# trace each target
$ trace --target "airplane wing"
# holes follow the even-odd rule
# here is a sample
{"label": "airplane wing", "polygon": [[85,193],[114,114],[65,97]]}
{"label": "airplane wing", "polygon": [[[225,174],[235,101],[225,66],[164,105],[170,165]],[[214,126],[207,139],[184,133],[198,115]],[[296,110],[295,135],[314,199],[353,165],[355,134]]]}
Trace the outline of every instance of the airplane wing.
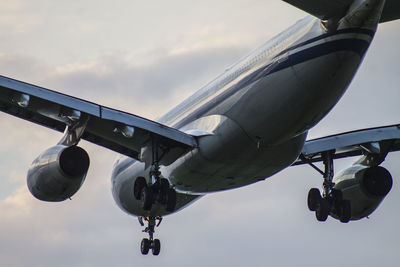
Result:
{"label": "airplane wing", "polygon": [[363,155],[368,153],[373,154],[384,154],[385,157],[387,153],[395,151],[400,151],[400,124],[396,125],[393,125],[359,130],[332,135],[306,141],[300,156],[292,165],[292,166],[322,161],[322,152],[334,151],[333,156],[334,159]]}
{"label": "airplane wing", "polygon": [[4,112],[15,116],[47,127],[62,132],[84,118],[85,126],[81,138],[88,141],[136,159],[140,158],[141,150],[149,141],[151,137],[156,137],[159,144],[163,148],[167,158],[171,161],[186,151],[196,146],[196,140],[192,136],[178,130],[144,118],[121,111],[102,106],[91,102],[33,85],[2,76],[0,76],[0,110]]}
{"label": "airplane wing", "polygon": [[[355,0],[282,0],[298,8],[323,20],[326,20],[335,17],[340,17],[344,15],[349,7]],[[380,21],[381,23],[393,20],[400,19],[400,1],[396,0],[387,0],[383,11],[382,16]]]}

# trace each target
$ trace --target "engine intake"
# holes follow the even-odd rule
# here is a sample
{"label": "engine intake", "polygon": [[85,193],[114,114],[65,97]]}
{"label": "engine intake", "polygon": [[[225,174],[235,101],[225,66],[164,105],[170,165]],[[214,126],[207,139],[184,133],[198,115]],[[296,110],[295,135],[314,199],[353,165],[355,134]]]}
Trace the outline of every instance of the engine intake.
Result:
{"label": "engine intake", "polygon": [[36,198],[45,201],[62,201],[69,198],[77,192],[83,183],[89,167],[90,161],[87,152],[83,149],[77,146],[66,147],[68,146],[57,145],[48,149],[38,156],[33,162],[28,172],[27,179],[27,184],[30,191]]}
{"label": "engine intake", "polygon": [[379,197],[384,197],[390,192],[392,185],[392,178],[390,173],[384,167],[376,166],[378,167],[373,167],[366,169],[363,175],[361,184],[366,192],[372,196]]}

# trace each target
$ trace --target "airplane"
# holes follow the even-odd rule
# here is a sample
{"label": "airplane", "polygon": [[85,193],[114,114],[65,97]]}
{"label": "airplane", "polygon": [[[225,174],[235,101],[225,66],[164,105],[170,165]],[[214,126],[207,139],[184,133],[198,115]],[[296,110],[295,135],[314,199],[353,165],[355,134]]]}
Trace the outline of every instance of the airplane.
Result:
{"label": "airplane", "polygon": [[[311,14],[295,24],[228,68],[220,75],[158,120],[154,121],[0,75],[0,109],[4,112],[63,133],[63,138],[54,146],[41,153],[32,163],[27,176],[27,185],[33,196],[44,201],[58,202],[69,199],[80,189],[88,172],[90,161],[88,153],[78,145],[81,139],[88,141],[121,154],[114,164],[111,180],[113,196],[118,206],[127,213],[137,217],[149,237],[142,240],[140,247],[142,254],[160,255],[161,240],[154,238],[155,227],[159,226],[164,216],[179,212],[206,194],[238,188],[261,181],[289,167],[307,164],[320,173],[323,179],[322,189],[310,188],[306,204],[320,222],[326,221],[329,216],[344,223],[362,219],[373,213],[391,189],[393,181],[390,172],[380,165],[389,153],[400,150],[400,125],[391,125],[341,133],[307,141],[308,131],[327,115],[345,92],[362,62],[379,24],[400,18],[400,3],[395,0],[283,0]],[[336,175],[334,169],[334,159],[359,156],[353,165]],[[316,162],[323,162],[324,170],[316,166]]]}

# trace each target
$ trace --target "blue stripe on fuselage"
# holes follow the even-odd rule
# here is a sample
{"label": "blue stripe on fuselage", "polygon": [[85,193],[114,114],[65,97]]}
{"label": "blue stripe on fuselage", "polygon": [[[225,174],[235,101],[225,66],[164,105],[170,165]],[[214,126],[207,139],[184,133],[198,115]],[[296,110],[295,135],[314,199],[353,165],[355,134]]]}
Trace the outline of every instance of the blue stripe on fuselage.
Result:
{"label": "blue stripe on fuselage", "polygon": [[334,33],[325,34],[311,39],[302,43],[293,46],[281,52],[270,62],[252,72],[230,88],[192,112],[187,116],[172,127],[178,128],[178,129],[199,118],[207,114],[209,111],[223,102],[228,98],[249,85],[269,75],[292,66],[303,63],[316,58],[340,51],[350,51],[356,53],[361,57],[363,57],[369,45],[368,41],[356,38],[335,40],[320,44],[295,53],[280,61],[275,61],[278,57],[290,51],[300,48],[328,37],[345,33],[357,33],[366,34],[372,37],[375,33],[373,31],[361,29],[347,29],[345,30],[341,30]]}
{"label": "blue stripe on fuselage", "polygon": [[[344,30],[340,30],[334,33],[327,33],[292,46],[284,50],[274,57],[274,59],[246,76],[236,84],[210,101],[201,106],[175,125],[173,127],[179,128],[203,116],[213,108],[220,104],[228,98],[247,86],[269,75],[292,66],[335,52],[342,51],[351,51],[356,53],[362,57],[370,44],[367,41],[359,39],[345,39],[335,40],[310,47],[291,55],[283,60],[278,60],[276,59],[287,53],[326,38],[341,34],[350,33],[354,34],[355,33],[365,34],[373,37],[374,33],[373,31],[364,29],[346,29]],[[117,176],[137,161],[132,158],[126,158],[116,165],[113,171],[112,178],[118,177]]]}
{"label": "blue stripe on fuselage", "polygon": [[354,34],[358,33],[363,34],[369,35],[371,37],[375,36],[375,32],[371,30],[367,29],[353,28],[349,28],[347,29],[343,29],[321,35],[300,43],[290,47],[284,50],[277,55],[277,57],[282,55],[286,53],[305,46],[312,43],[316,42],[325,38],[332,37],[337,35],[349,33]]}

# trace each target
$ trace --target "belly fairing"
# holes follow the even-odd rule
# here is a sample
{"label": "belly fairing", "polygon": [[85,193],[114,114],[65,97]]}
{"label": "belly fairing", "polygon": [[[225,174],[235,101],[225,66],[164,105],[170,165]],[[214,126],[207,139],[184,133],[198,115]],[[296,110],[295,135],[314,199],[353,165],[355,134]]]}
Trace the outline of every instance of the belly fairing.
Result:
{"label": "belly fairing", "polygon": [[234,121],[222,115],[220,121],[220,125],[213,131],[211,135],[205,136],[199,138],[199,147],[189,152],[172,164],[162,168],[162,173],[168,177],[177,190],[184,192],[197,193],[214,192],[239,187],[263,180],[290,165],[298,156],[301,150],[305,140],[306,134],[303,134],[278,145],[270,146],[264,143],[255,141],[247,135],[245,131]]}

